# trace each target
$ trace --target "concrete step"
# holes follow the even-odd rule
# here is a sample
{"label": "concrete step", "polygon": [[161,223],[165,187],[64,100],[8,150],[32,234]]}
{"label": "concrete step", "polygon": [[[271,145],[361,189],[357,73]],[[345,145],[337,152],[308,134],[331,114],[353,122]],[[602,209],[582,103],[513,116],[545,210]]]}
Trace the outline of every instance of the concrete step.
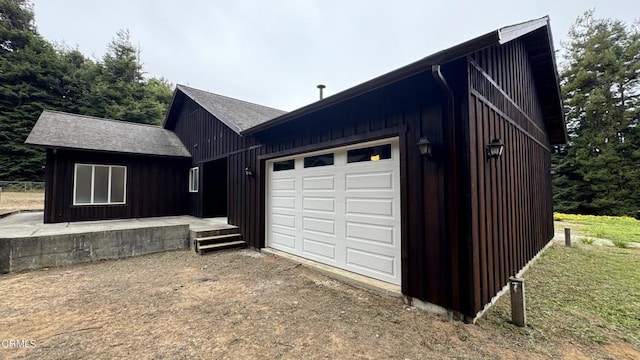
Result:
{"label": "concrete step", "polygon": [[217,235],[216,236],[200,237],[195,239],[196,243],[200,246],[205,245],[217,243],[221,243],[233,241],[242,240],[242,235],[238,233],[233,234]]}
{"label": "concrete step", "polygon": [[220,243],[198,246],[198,253],[201,255],[206,252],[210,252],[212,251],[228,249],[232,248],[236,248],[245,247],[246,245],[245,241],[239,240],[240,241],[235,241]]}
{"label": "concrete step", "polygon": [[192,239],[209,237],[214,236],[230,234],[238,233],[238,227],[231,225],[227,225],[223,227],[215,227],[204,229],[200,229],[190,230],[190,235]]}

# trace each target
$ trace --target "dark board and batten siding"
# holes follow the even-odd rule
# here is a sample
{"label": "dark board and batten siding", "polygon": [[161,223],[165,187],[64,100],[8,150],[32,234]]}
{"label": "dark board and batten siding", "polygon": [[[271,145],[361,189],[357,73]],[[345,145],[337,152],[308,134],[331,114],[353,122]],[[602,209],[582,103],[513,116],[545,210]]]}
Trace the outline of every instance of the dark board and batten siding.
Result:
{"label": "dark board and batten siding", "polygon": [[172,129],[192,155],[192,164],[200,166],[200,191],[196,193],[189,193],[189,214],[198,217],[203,217],[203,211],[204,199],[202,190],[206,185],[204,180],[208,175],[202,165],[205,162],[221,158],[237,152],[243,152],[249,145],[250,138],[240,136],[199,105],[189,99],[181,100],[181,106],[176,123]]}
{"label": "dark board and batten siding", "polygon": [[[407,295],[445,306],[451,306],[451,280],[451,261],[449,255],[449,243],[446,239],[444,153],[440,149],[431,160],[421,156],[415,144],[425,135],[439,149],[443,148],[442,110],[440,92],[430,72],[425,72],[382,89],[376,90],[344,103],[328,108],[264,131],[254,136],[259,146],[249,147],[248,151],[235,153],[229,156],[229,197],[236,200],[230,203],[228,218],[230,223],[238,226],[249,245],[258,248],[265,246],[265,177],[268,171],[265,167],[266,160],[288,155],[313,151],[384,138],[400,137],[400,160],[402,227],[402,291]],[[253,177],[247,177],[243,171],[247,166],[255,170]]]}
{"label": "dark board and batten siding", "polygon": [[[160,216],[183,215],[187,208],[187,172],[190,160],[186,159],[133,155],[57,150],[54,155],[53,150],[47,150],[46,167],[46,190],[44,222],[49,223],[72,221],[149,217]],[[126,205],[91,205],[73,206],[73,195],[75,163],[107,165],[119,165],[127,167]]]}
{"label": "dark board and batten siding", "polygon": [[[526,48],[520,39],[502,46],[489,48],[469,57],[469,141],[471,152],[470,164],[472,221],[471,228],[472,245],[469,277],[473,280],[471,285],[473,302],[466,312],[471,314],[479,312],[507,283],[509,277],[514,275],[553,238],[553,230],[549,143]],[[501,139],[505,145],[504,153],[500,158],[487,160],[485,146],[494,138]]]}

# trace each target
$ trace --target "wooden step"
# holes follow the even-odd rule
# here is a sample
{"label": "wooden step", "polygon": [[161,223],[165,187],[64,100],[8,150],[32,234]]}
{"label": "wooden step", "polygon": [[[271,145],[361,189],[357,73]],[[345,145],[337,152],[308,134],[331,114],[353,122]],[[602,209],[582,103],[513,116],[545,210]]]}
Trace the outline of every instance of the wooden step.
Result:
{"label": "wooden step", "polygon": [[241,240],[242,238],[241,234],[237,233],[232,234],[218,235],[214,236],[202,237],[196,238],[196,242],[200,245],[205,245],[215,243],[219,243],[232,241],[237,240]]}
{"label": "wooden step", "polygon": [[238,227],[229,225],[221,228],[202,229],[198,230],[190,230],[190,234],[192,239],[209,237],[214,236],[232,234],[239,232]]}
{"label": "wooden step", "polygon": [[245,241],[239,240],[240,241],[235,241],[220,243],[210,244],[206,245],[198,246],[198,252],[201,256],[204,252],[234,248],[245,247],[246,245]]}

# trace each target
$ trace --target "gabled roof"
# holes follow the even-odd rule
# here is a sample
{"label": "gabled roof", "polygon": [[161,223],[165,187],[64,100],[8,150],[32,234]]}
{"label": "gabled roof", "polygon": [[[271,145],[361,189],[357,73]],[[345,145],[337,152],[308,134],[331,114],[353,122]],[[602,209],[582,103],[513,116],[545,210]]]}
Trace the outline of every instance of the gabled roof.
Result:
{"label": "gabled roof", "polygon": [[188,158],[192,156],[174,133],[157,126],[86,116],[54,111],[44,110],[27,138],[25,144],[51,148],[97,151]]}
{"label": "gabled roof", "polygon": [[170,128],[169,120],[175,115],[174,105],[176,98],[183,95],[191,99],[222,122],[227,126],[239,134],[244,131],[253,127],[282,115],[287,112],[276,109],[240,100],[200,90],[183,85],[178,84],[175,91],[168,111],[165,118],[164,128]]}
{"label": "gabled roof", "polygon": [[519,38],[525,38],[530,54],[537,89],[549,135],[551,144],[559,144],[566,143],[567,137],[562,101],[559,84],[559,78],[555,61],[555,54],[548,17],[544,17],[522,23],[501,28],[450,48],[436,53],[391,72],[296,110],[257,124],[241,132],[242,135],[255,133],[322,109],[345,101],[430,69],[434,65],[441,65],[471,54],[492,46],[501,45]]}

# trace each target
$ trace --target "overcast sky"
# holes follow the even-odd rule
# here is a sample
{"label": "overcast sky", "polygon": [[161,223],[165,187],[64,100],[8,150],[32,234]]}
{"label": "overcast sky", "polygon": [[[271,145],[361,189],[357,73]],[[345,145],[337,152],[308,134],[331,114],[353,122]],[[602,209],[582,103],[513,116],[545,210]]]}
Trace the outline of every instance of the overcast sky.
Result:
{"label": "overcast sky", "polygon": [[326,84],[325,95],[331,95],[417,60],[430,54],[504,26],[549,15],[557,50],[577,16],[591,8],[596,8],[596,16],[618,19],[630,23],[640,15],[640,0],[488,0],[484,1],[462,0],[365,1],[359,0],[227,0],[119,0],[99,1],[77,0],[34,0],[37,30],[48,40],[77,47],[88,56],[100,57],[119,29],[129,29],[134,43],[140,46],[142,61],[148,76],[166,77],[169,81],[289,111],[318,100],[317,84]]}

